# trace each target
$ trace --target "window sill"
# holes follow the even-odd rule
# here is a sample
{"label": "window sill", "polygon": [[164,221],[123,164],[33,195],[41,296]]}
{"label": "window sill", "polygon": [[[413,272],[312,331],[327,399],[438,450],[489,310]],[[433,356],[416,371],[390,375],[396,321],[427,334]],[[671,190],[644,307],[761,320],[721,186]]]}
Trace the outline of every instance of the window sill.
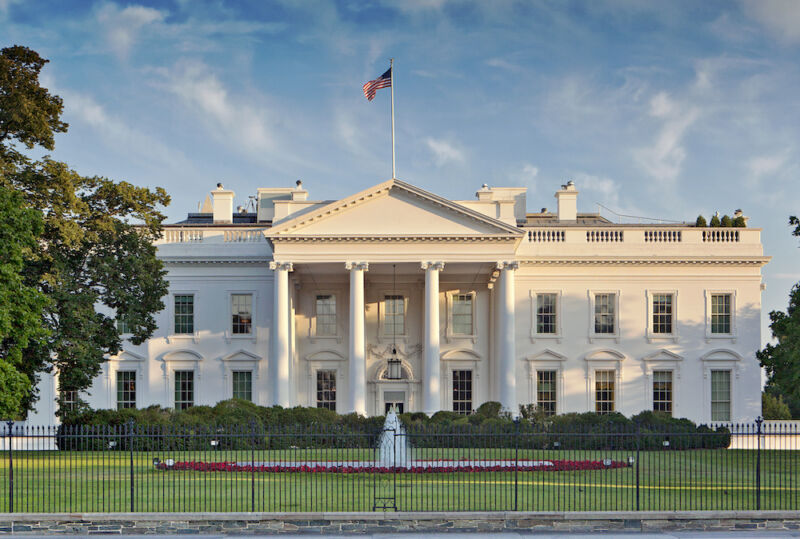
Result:
{"label": "window sill", "polygon": [[591,334],[588,338],[588,342],[591,344],[597,341],[613,341],[618,344],[620,341],[620,337],[618,333],[613,334]]}
{"label": "window sill", "polygon": [[647,342],[651,344],[654,343],[664,342],[668,342],[677,343],[678,341],[678,336],[674,334],[647,334]]}
{"label": "window sill", "polygon": [[736,334],[706,334],[706,343],[709,343],[713,341],[728,341],[732,344],[736,344],[737,338]]}
{"label": "window sill", "polygon": [[446,334],[445,338],[447,342],[460,341],[470,341],[474,344],[477,343],[477,335],[472,335],[450,334]]}
{"label": "window sill", "polygon": [[199,342],[199,338],[197,334],[175,334],[165,337],[166,343],[171,343],[185,341],[191,341],[195,344]]}
{"label": "window sill", "polygon": [[562,335],[558,334],[541,334],[537,333],[531,335],[530,338],[531,343],[535,343],[537,341],[545,340],[554,341],[560,345],[562,341]]}
{"label": "window sill", "polygon": [[309,342],[313,343],[320,342],[331,342],[342,343],[342,337],[338,335],[326,336],[322,336],[310,335],[308,338]]}
{"label": "window sill", "polygon": [[234,340],[250,340],[255,343],[257,339],[255,332],[248,334],[234,334],[226,330],[225,335],[225,342],[229,343]]}

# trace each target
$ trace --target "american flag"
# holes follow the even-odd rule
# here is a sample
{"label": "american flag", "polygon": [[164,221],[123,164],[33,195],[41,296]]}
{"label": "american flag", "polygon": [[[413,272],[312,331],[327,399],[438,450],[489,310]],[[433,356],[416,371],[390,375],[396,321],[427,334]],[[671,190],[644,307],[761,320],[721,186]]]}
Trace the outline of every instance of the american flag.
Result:
{"label": "american flag", "polygon": [[369,101],[373,100],[378,89],[387,88],[392,86],[392,70],[391,67],[378,78],[369,81],[363,85],[363,91],[365,96]]}

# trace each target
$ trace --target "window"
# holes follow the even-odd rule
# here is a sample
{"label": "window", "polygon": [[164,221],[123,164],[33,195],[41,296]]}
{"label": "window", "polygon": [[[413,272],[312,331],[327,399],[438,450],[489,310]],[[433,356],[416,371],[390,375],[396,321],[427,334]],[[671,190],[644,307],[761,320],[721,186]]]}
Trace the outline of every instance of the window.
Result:
{"label": "window", "polygon": [[466,415],[470,413],[473,409],[472,402],[472,370],[453,370],[453,411]]}
{"label": "window", "polygon": [[63,410],[70,411],[75,410],[77,406],[78,396],[78,392],[75,390],[61,390],[61,397],[62,403],[60,408]]}
{"label": "window", "polygon": [[556,371],[552,370],[545,370],[543,371],[537,371],[537,410],[542,412],[546,415],[556,415]]}
{"label": "window", "polygon": [[672,371],[653,371],[653,410],[672,414],[673,384],[673,375]]}
{"label": "window", "polygon": [[194,371],[175,371],[175,410],[181,410],[189,408],[194,405]]}
{"label": "window", "polygon": [[337,336],[336,302],[336,297],[333,295],[316,295],[316,336]]}
{"label": "window", "polygon": [[121,317],[117,319],[117,330],[120,335],[127,334],[132,334],[131,328],[132,330],[131,326],[125,318]]}
{"label": "window", "polygon": [[731,334],[732,302],[731,294],[711,294],[711,334]]}
{"label": "window", "polygon": [[246,335],[252,333],[252,294],[231,294],[231,300],[232,304],[231,308],[232,316],[232,333]]}
{"label": "window", "polygon": [[452,322],[453,334],[458,335],[473,335],[473,294],[456,294],[452,296]]}
{"label": "window", "polygon": [[607,414],[615,411],[615,371],[611,370],[600,370],[595,372],[595,390],[596,394],[595,405],[595,411],[599,414]]}
{"label": "window", "polygon": [[673,324],[674,298],[673,294],[657,293],[652,295],[652,330],[653,334],[666,334],[668,335],[673,333]]}
{"label": "window", "polygon": [[405,312],[404,314],[405,304],[404,297],[400,295],[386,295],[384,301],[384,326],[386,335],[405,335]]}
{"label": "window", "polygon": [[594,334],[615,334],[616,330],[616,294],[612,293],[599,293],[594,296],[595,301],[594,308]]}
{"label": "window", "polygon": [[557,320],[556,309],[557,295],[554,293],[539,293],[536,299],[537,303],[536,320],[536,332],[540,334],[557,334]]}
{"label": "window", "polygon": [[731,413],[731,372],[728,370],[711,370],[711,421],[730,421]]}
{"label": "window", "polygon": [[252,371],[232,371],[232,382],[233,386],[232,391],[232,397],[236,399],[240,399],[252,402]]}
{"label": "window", "polygon": [[194,334],[194,295],[174,295],[174,334]]}
{"label": "window", "polygon": [[317,395],[316,400],[317,404],[317,408],[323,408],[336,411],[336,372],[332,370],[319,370],[317,373]]}
{"label": "window", "polygon": [[117,383],[117,409],[134,408],[136,407],[136,371],[119,371],[116,373]]}

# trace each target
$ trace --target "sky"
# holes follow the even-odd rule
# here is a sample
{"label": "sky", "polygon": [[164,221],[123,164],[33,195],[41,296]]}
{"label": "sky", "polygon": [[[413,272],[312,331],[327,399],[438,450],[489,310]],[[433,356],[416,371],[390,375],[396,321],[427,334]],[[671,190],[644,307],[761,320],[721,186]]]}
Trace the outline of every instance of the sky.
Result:
{"label": "sky", "polygon": [[260,187],[290,187],[301,178],[312,199],[338,199],[391,178],[389,90],[379,90],[374,102],[366,101],[360,86],[384,72],[394,57],[397,177],[451,199],[471,199],[480,185],[528,187],[528,211],[555,207],[554,190],[571,178],[579,190],[579,211],[598,211],[598,203],[620,214],[693,222],[697,215],[729,214],[741,207],[752,227],[761,227],[765,253],[774,258],[765,268],[762,333],[768,339],[768,312],[787,307],[789,288],[800,279],[800,240],[791,236],[787,218],[800,212],[800,0],[658,1],[615,0],[559,1],[376,0],[356,1],[136,1],[0,0],[0,45],[25,44],[50,60],[42,75],[43,84],[62,97],[70,132],[57,136],[54,156],[82,173],[166,188],[173,198],[166,212],[170,222],[183,218],[219,181],[236,192],[238,206]]}

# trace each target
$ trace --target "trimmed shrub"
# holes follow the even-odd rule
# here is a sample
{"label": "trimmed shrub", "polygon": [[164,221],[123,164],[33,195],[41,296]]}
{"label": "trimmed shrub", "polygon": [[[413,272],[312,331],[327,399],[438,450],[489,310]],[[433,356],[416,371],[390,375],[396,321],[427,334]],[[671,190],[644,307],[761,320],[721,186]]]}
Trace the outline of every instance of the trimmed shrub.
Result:
{"label": "trimmed shrub", "polygon": [[709,225],[711,227],[720,227],[721,225],[720,218],[716,215],[714,215],[711,219]]}
{"label": "trimmed shrub", "polygon": [[707,225],[706,219],[701,215],[698,215],[695,225],[697,227],[706,227]]}
{"label": "trimmed shrub", "polygon": [[720,226],[723,227],[727,227],[729,228],[733,226],[732,220],[728,215],[724,215],[721,219],[720,222]]}

